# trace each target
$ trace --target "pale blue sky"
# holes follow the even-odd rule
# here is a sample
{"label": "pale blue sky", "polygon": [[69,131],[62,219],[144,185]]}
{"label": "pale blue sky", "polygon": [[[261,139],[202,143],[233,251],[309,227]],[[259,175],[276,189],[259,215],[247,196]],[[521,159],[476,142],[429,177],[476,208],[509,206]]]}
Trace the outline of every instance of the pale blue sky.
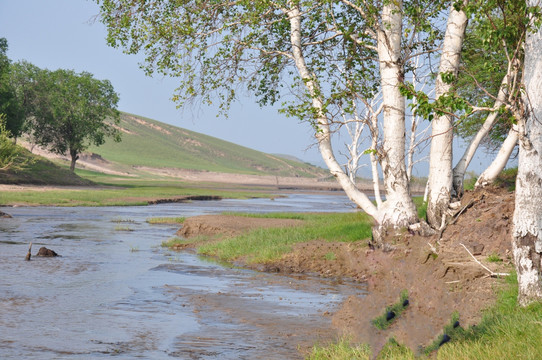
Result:
{"label": "pale blue sky", "polygon": [[295,119],[285,117],[272,108],[261,108],[247,97],[233,107],[228,119],[216,118],[216,109],[205,107],[178,109],[170,99],[176,86],[175,79],[159,77],[151,78],[145,76],[138,64],[142,57],[124,54],[122,50],[109,47],[105,42],[106,33],[105,26],[94,18],[98,13],[98,6],[94,1],[80,0],[0,0],[0,37],[6,37],[9,46],[8,55],[12,61],[25,60],[39,67],[54,70],[60,68],[91,72],[97,79],[109,79],[120,96],[119,110],[143,116],[216,137],[264,152],[289,154],[312,163],[323,164],[316,148],[305,151],[312,144],[311,129],[307,124],[301,124]]}
{"label": "pale blue sky", "polygon": [[[143,57],[123,54],[122,50],[109,47],[105,40],[106,35],[105,26],[96,19],[99,9],[95,1],[85,0],[0,0],[0,37],[5,37],[9,43],[8,57],[14,61],[26,60],[39,67],[54,70],[60,68],[91,72],[97,79],[109,79],[120,96],[119,110],[143,116],[216,137],[268,153],[279,153],[293,155],[305,161],[324,166],[312,136],[312,130],[308,124],[302,124],[297,120],[278,114],[276,108],[260,108],[251,98],[244,98],[232,108],[228,119],[216,117],[216,109],[205,107],[178,109],[170,99],[177,84],[175,79],[157,76],[153,78],[146,77],[138,65]],[[479,174],[491,160],[481,148],[469,167]],[[414,176],[423,176],[427,175],[427,162],[415,166]],[[461,141],[456,141],[453,148],[457,160],[461,156]],[[364,168],[359,175],[368,176],[368,168]],[[335,145],[343,146],[344,141],[338,140]]]}

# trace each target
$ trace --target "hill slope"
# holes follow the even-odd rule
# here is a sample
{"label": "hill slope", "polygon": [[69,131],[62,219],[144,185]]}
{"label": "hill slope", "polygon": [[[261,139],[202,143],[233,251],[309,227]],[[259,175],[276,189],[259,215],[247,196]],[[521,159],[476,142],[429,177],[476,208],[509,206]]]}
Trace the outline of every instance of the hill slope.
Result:
{"label": "hill slope", "polygon": [[66,168],[58,165],[43,157],[31,153],[26,149],[19,146],[17,151],[18,153],[15,164],[7,169],[0,169],[0,184],[22,184],[45,185],[77,185],[75,186],[92,185],[91,181],[84,179],[73,173]]}
{"label": "hill slope", "polygon": [[142,117],[122,112],[119,129],[122,133],[122,140],[119,144],[110,141],[99,147],[91,147],[89,151],[99,155],[105,160],[134,167],[169,168],[244,174],[305,177],[323,177],[329,174],[324,170],[306,163],[267,154],[212,137]]}

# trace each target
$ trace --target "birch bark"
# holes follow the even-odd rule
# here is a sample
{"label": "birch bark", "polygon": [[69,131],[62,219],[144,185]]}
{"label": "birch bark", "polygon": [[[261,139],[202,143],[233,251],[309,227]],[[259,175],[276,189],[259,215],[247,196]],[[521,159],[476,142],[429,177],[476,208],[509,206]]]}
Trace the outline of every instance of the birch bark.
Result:
{"label": "birch bark", "polygon": [[334,154],[332,146],[330,124],[323,111],[323,102],[321,98],[319,86],[313,75],[309,70],[305,61],[303,54],[301,39],[301,12],[299,8],[291,2],[290,8],[287,12],[290,24],[290,38],[295,65],[312,99],[312,105],[317,113],[317,131],[316,136],[319,146],[319,150],[323,159],[331,173],[337,180],[351,201],[358,205],[367,213],[374,218],[377,218],[377,208],[364,193],[359,190],[351,180],[349,176],[343,171]]}
{"label": "birch bark", "polygon": [[[460,197],[462,196],[464,191],[463,184],[465,173],[475,153],[484,137],[488,134],[497,119],[498,113],[495,111],[488,115],[481,128],[471,140],[461,159],[457,163],[453,170],[453,187],[456,194]],[[502,81],[497,98],[492,108],[497,109],[505,103],[507,90],[509,81],[516,72],[517,74],[517,68],[511,64],[510,64],[506,75]],[[490,167],[493,169],[486,169],[483,174],[487,173],[500,166],[498,164],[502,161],[501,149],[505,152],[510,148],[508,143],[506,148],[503,143],[498,155]],[[507,139],[516,135],[516,143],[517,141],[517,132],[510,131]],[[508,156],[509,157],[513,148],[513,146]],[[492,167],[494,162],[496,166]]]}
{"label": "birch bark", "polygon": [[[542,157],[542,60],[542,31],[538,29],[534,32],[528,32],[525,43],[524,84],[525,88],[524,102],[527,111],[525,119],[525,133],[519,135],[520,139],[518,174],[516,182],[516,196],[512,244],[519,287],[518,301],[520,305],[525,306],[533,302],[542,300]],[[539,6],[540,2],[536,0],[527,0],[527,6]],[[520,131],[524,127],[520,126]]]}
{"label": "birch bark", "polygon": [[494,160],[478,178],[475,184],[475,188],[486,186],[493,183],[497,177],[507,164],[508,160],[518,141],[518,133],[516,128],[512,128],[509,132],[498,153]]}
{"label": "birch bark", "polygon": [[[449,115],[444,115],[433,118],[432,123],[432,135],[429,166],[427,219],[429,224],[434,228],[439,228],[448,209],[452,194],[452,151],[453,129],[453,118]],[[443,81],[442,76],[449,73],[457,76],[460,60],[460,55],[467,23],[467,16],[463,10],[457,11],[451,5],[443,46],[439,69],[439,75],[436,82],[435,95],[436,99],[446,94],[452,89],[452,84]]]}
{"label": "birch bark", "polygon": [[377,220],[380,233],[390,227],[397,228],[407,226],[418,222],[416,210],[411,198],[405,163],[405,99],[400,92],[400,87],[404,80],[404,76],[401,55],[402,15],[402,1],[392,1],[383,3],[381,23],[377,33],[377,49],[379,61],[383,99],[383,142],[382,167],[386,195],[386,199],[379,211]]}

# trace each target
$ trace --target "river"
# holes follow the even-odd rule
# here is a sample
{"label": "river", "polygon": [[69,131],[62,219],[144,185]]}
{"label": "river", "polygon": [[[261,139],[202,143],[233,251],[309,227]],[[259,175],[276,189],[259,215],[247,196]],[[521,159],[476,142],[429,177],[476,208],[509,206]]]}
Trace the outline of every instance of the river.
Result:
{"label": "river", "polygon": [[[194,254],[172,252],[159,245],[173,235],[179,226],[147,224],[146,219],[153,217],[171,217],[216,214],[226,211],[259,212],[286,211],[294,212],[337,211],[355,211],[348,199],[340,195],[298,194],[272,200],[264,199],[207,201],[139,207],[32,207],[0,208],[14,217],[0,220],[0,359],[99,359],[113,356],[117,359],[292,359],[299,358],[298,346],[329,338],[331,326],[330,312],[348,296],[364,294],[364,286],[305,276],[290,276],[261,273],[223,265]],[[62,255],[57,258],[32,257],[32,261],[24,261],[29,242],[33,242],[33,255],[43,245]]]}

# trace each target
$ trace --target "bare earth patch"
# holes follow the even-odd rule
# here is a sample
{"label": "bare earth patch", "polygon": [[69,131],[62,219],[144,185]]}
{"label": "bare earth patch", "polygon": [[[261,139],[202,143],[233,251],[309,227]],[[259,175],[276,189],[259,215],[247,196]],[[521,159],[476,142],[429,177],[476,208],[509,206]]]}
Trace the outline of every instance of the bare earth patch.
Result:
{"label": "bare earth patch", "polygon": [[[438,234],[432,237],[422,237],[416,234],[406,233],[388,239],[394,246],[392,251],[372,250],[366,246],[367,241],[352,243],[331,243],[319,240],[296,245],[291,253],[271,264],[263,264],[252,266],[260,270],[288,273],[315,273],[322,276],[349,279],[368,284],[368,295],[364,297],[350,296],[332,317],[333,332],[350,336],[356,342],[369,343],[376,353],[391,336],[416,351],[422,346],[427,346],[441,334],[445,325],[449,323],[454,312],[459,314],[461,327],[479,323],[482,310],[494,303],[498,289],[503,280],[488,276],[489,272],[473,260],[467,249],[482,263],[495,272],[508,272],[512,270],[510,251],[511,237],[510,233],[514,204],[514,194],[502,189],[493,188],[477,192],[466,192],[462,204],[471,204],[455,222],[447,227],[440,239]],[[203,234],[232,236],[259,227],[296,226],[299,221],[276,219],[259,219],[220,215],[216,216],[200,216],[188,219],[178,235],[188,238]],[[383,313],[386,306],[397,302],[403,290],[408,290],[410,305],[387,330],[377,330],[370,321]],[[488,256],[502,261],[488,263]]]}

